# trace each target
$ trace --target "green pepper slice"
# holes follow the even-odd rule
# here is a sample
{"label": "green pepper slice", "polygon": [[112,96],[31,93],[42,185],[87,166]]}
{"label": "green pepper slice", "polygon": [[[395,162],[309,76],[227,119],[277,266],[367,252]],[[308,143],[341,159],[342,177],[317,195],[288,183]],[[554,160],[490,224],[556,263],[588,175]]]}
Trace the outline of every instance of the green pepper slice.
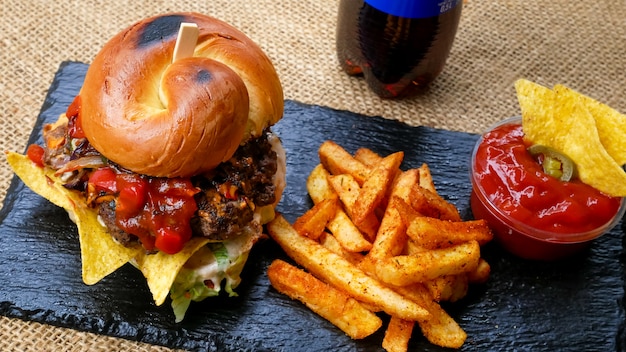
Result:
{"label": "green pepper slice", "polygon": [[542,166],[545,173],[562,181],[569,181],[577,176],[576,164],[567,156],[550,147],[536,144],[528,148],[529,153],[535,157]]}

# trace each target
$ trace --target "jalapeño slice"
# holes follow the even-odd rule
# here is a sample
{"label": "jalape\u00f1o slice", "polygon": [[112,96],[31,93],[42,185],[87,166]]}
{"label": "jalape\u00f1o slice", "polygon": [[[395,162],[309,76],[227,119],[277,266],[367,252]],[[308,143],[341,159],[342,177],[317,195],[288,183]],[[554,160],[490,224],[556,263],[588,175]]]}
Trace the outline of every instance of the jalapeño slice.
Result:
{"label": "jalape\u00f1o slice", "polygon": [[569,157],[550,147],[536,144],[528,148],[529,153],[541,164],[545,173],[562,181],[568,181],[576,177],[576,166],[572,160]]}

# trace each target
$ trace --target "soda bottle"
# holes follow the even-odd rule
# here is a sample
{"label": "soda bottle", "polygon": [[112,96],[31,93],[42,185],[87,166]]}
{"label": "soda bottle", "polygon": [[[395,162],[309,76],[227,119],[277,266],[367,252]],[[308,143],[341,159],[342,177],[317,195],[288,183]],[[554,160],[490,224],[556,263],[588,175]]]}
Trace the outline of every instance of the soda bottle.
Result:
{"label": "soda bottle", "polygon": [[405,95],[428,86],[441,72],[452,46],[460,18],[463,0],[340,0],[336,38],[337,53],[342,69],[350,75],[363,75],[370,88],[382,97],[391,98]]}

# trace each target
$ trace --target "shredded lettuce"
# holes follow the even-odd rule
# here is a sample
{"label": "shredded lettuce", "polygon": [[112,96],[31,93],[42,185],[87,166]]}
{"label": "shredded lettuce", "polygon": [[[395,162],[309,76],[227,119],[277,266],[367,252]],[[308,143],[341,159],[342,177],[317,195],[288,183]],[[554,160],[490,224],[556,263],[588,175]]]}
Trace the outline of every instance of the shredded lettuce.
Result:
{"label": "shredded lettuce", "polygon": [[171,304],[177,323],[182,321],[192,301],[198,302],[210,297],[217,296],[222,288],[231,296],[237,296],[235,289],[241,281],[240,275],[243,269],[253,243],[258,239],[257,231],[251,230],[235,239],[222,242],[210,243],[197,252],[179,272],[170,290]]}

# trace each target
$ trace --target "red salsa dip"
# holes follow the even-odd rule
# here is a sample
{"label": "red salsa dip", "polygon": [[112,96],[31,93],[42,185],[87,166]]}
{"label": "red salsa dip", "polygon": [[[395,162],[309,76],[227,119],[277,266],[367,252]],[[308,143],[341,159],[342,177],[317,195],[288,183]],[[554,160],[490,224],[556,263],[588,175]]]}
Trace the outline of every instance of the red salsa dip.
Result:
{"label": "red salsa dip", "polygon": [[576,179],[569,181],[562,181],[545,173],[542,166],[527,149],[530,145],[525,141],[520,120],[506,121],[483,135],[476,147],[472,159],[472,172],[471,176],[473,188],[471,200],[474,216],[488,221],[500,242],[508,250],[519,256],[531,259],[556,259],[578,251],[582,245],[603,233],[615,224],[616,217],[622,203],[622,198],[610,197]]}

